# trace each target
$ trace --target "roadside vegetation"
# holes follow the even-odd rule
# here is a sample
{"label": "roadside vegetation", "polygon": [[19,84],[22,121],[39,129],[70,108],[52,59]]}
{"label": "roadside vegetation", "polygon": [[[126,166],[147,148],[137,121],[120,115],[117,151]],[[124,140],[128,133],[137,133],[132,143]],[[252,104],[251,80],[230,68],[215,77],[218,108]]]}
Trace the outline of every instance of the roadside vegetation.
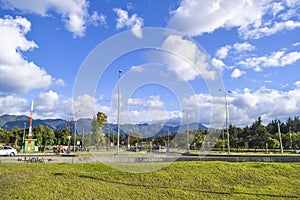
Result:
{"label": "roadside vegetation", "polygon": [[128,173],[115,170],[105,165],[96,163],[80,164],[4,164],[0,164],[1,199],[124,199],[208,199],[298,199],[300,196],[300,178],[299,163],[238,163],[216,162],[175,162],[158,171],[146,173]]}
{"label": "roadside vegetation", "polygon": [[[278,123],[281,131],[282,145],[285,152],[293,153],[300,148],[300,117],[288,118],[285,123],[278,120],[274,120],[264,126],[260,117],[249,126],[243,127],[229,126],[230,146],[231,152],[251,152],[276,153],[280,152],[280,140],[278,128]],[[103,112],[100,112],[93,118],[91,134],[83,133],[74,135],[75,126],[74,121],[67,124],[65,130],[57,129],[53,130],[46,126],[33,127],[33,139],[36,139],[36,143],[40,151],[53,151],[50,147],[54,147],[58,145],[69,146],[72,148],[75,143],[77,147],[88,148],[112,150],[117,144],[117,134],[104,133],[102,129],[107,120],[107,116]],[[143,138],[141,133],[128,132],[120,134],[120,144],[123,149],[129,148],[129,146],[134,147],[142,146],[147,147],[166,147],[176,149],[182,149],[186,150],[187,142],[187,133],[189,136],[189,150],[205,150],[205,145],[209,146],[208,150],[219,151],[226,151],[227,147],[227,132],[224,130],[213,130],[218,132],[218,137],[210,140],[216,141],[212,150],[211,145],[204,143],[210,130],[188,130],[188,132],[178,133],[168,133],[151,138]],[[28,129],[14,127],[11,131],[0,128],[0,145],[10,145],[19,150],[21,150],[23,143],[23,137],[27,138]],[[176,140],[172,140],[176,137]]]}

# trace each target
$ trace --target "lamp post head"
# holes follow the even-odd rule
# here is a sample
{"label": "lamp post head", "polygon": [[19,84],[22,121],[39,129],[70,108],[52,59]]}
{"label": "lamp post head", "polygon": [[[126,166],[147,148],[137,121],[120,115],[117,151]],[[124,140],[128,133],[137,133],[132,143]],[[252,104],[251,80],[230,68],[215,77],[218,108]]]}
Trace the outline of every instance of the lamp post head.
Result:
{"label": "lamp post head", "polygon": [[122,73],[122,70],[119,70],[119,73]]}

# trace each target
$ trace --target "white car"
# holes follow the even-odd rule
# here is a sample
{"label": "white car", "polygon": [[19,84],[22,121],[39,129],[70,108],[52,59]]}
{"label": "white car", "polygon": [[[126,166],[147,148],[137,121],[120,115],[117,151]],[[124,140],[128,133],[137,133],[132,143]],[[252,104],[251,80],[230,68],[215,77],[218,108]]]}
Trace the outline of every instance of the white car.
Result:
{"label": "white car", "polygon": [[12,147],[8,146],[0,146],[0,156],[13,156],[17,155],[17,150]]}
{"label": "white car", "polygon": [[160,153],[166,153],[167,151],[168,150],[164,147],[161,147],[159,150]]}
{"label": "white car", "polygon": [[296,150],[296,154],[300,154],[300,150]]}

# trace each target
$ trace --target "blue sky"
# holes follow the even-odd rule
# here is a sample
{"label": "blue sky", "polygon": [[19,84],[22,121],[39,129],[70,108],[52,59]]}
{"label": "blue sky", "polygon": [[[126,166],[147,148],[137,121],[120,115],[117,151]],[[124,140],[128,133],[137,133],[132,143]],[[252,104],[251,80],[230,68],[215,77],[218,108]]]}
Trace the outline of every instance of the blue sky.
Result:
{"label": "blue sky", "polygon": [[[52,118],[91,117],[100,110],[108,114],[110,122],[116,122],[117,86],[119,69],[123,70],[120,81],[121,97],[121,123],[164,122],[174,119],[184,119],[184,111],[189,114],[189,121],[198,121],[208,125],[216,122],[216,126],[223,126],[225,119],[224,93],[217,89],[232,90],[227,95],[229,123],[237,125],[249,125],[260,116],[265,123],[276,118],[286,120],[288,116],[295,117],[300,115],[300,11],[300,2],[296,0],[229,0],[183,0],[173,1],[147,0],[125,1],[104,0],[100,1],[76,0],[61,1],[57,0],[0,0],[0,114],[29,114],[31,99],[35,101],[34,118]],[[119,49],[129,48],[135,40],[140,49],[132,49],[121,56],[117,53]],[[93,64],[95,68],[86,75],[82,76],[83,71],[88,67],[86,63]],[[109,55],[114,55],[115,59],[108,65],[102,65]],[[137,43],[150,40],[151,49]],[[152,29],[162,35],[151,38]],[[83,90],[77,94],[76,84],[81,84]],[[104,70],[103,74],[94,73],[98,67]],[[121,42],[116,42],[119,37],[126,38]],[[88,88],[94,81],[93,90]],[[103,51],[104,44],[109,44]]]}

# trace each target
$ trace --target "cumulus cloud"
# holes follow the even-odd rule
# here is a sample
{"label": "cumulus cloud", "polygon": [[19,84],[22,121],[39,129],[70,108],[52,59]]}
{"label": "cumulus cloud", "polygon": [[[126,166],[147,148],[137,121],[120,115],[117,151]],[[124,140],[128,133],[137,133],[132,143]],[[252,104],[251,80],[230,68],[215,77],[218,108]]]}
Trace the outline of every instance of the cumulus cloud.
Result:
{"label": "cumulus cloud", "polygon": [[[48,88],[54,83],[54,79],[42,68],[36,65],[34,62],[26,60],[26,58],[22,55],[22,51],[26,51],[31,50],[38,47],[34,41],[29,41],[25,36],[31,28],[31,23],[26,18],[20,17],[13,18],[9,16],[0,19],[0,42],[1,46],[0,51],[0,91],[3,92],[26,93],[30,90],[44,88]],[[64,81],[60,80],[58,81],[61,83]]]}
{"label": "cumulus cloud", "polygon": [[163,108],[164,104],[160,99],[160,96],[150,96],[147,98],[132,98],[128,99],[128,105],[131,106],[139,106],[151,108]]}
{"label": "cumulus cloud", "polygon": [[43,119],[48,118],[61,118],[66,119],[70,118],[72,112],[71,111],[71,99],[58,94],[58,93],[52,90],[48,90],[50,91],[39,93],[34,99],[34,118],[39,118]]}
{"label": "cumulus cloud", "polygon": [[252,92],[252,93],[248,91],[240,94],[236,93],[234,97],[231,97],[230,102],[234,118],[233,121],[238,121],[239,112],[243,112],[248,118],[253,120],[259,116],[263,116],[266,122],[268,122],[276,117],[279,118],[285,118],[290,117],[297,116],[299,112],[300,98],[300,92],[299,87],[293,90],[285,91],[280,91],[263,87],[262,87],[257,90]]}
{"label": "cumulus cloud", "polygon": [[297,81],[293,84],[295,84],[295,86],[300,88],[300,81]]}
{"label": "cumulus cloud", "polygon": [[209,1],[203,0],[182,0],[179,7],[175,10],[171,12],[171,17],[168,23],[168,27],[175,29],[192,36],[201,35],[204,33],[210,33],[220,28],[237,28],[240,36],[244,39],[248,39],[252,38],[257,39],[277,33],[278,31],[291,30],[300,27],[300,23],[299,18],[295,18],[299,4],[297,1],[289,1],[273,2],[269,0],[262,1],[258,0],[233,0],[229,1],[223,0],[213,0]]}
{"label": "cumulus cloud", "polygon": [[[260,115],[265,123],[267,123],[276,118],[284,120],[290,117],[298,116],[300,111],[300,87],[287,91],[281,91],[264,87],[262,87],[257,90],[253,91],[247,88],[241,91],[234,91],[230,94],[227,95],[229,118],[229,124],[233,124],[239,126],[251,125]],[[225,101],[224,96],[217,96],[213,97],[208,94],[196,94],[184,100],[190,105],[189,110],[189,114],[192,120],[194,108],[199,108],[201,114],[200,118],[200,122],[211,126],[217,125],[222,127],[225,123]],[[210,121],[211,118],[214,121]]]}
{"label": "cumulus cloud", "polygon": [[242,43],[235,43],[233,46],[233,50],[234,48],[236,52],[248,51],[252,51],[255,50],[255,46],[251,45],[249,42],[246,42]]}
{"label": "cumulus cloud", "polygon": [[102,14],[97,13],[99,12],[94,11],[92,15],[90,17],[89,21],[92,25],[97,26],[99,26],[99,24],[101,25],[105,25],[107,24],[106,20],[106,16]]}
{"label": "cumulus cloud", "polygon": [[300,42],[296,42],[291,45],[294,47],[299,46],[300,44]]}
{"label": "cumulus cloud", "polygon": [[282,22],[277,22],[273,24],[270,26],[265,25],[258,28],[252,28],[246,27],[248,28],[241,28],[239,32],[245,39],[251,38],[258,39],[262,37],[267,36],[273,35],[278,32],[280,31],[287,30],[292,30],[300,27],[300,22],[297,22],[290,20]]}
{"label": "cumulus cloud", "polygon": [[263,69],[261,68],[272,67],[283,67],[294,63],[300,59],[300,52],[295,52],[297,51],[292,52],[279,51],[275,52],[272,52],[270,55],[258,57],[253,57],[247,58],[244,60],[238,62],[238,66],[239,65],[249,68],[253,68],[256,71],[260,71]]}
{"label": "cumulus cloud", "polygon": [[236,43],[232,45],[226,45],[219,48],[216,52],[215,56],[220,59],[225,59],[230,54],[240,54],[247,51],[251,51],[255,50],[255,46],[254,46],[248,42],[243,42],[245,43]]}
{"label": "cumulus cloud", "polygon": [[222,47],[221,47],[217,50],[216,55],[217,58],[222,59],[226,58],[228,55],[229,50],[232,48],[231,45],[227,45]]}
{"label": "cumulus cloud", "polygon": [[243,71],[242,71],[237,68],[235,68],[232,73],[231,76],[233,78],[237,78],[241,76],[247,72]]}
{"label": "cumulus cloud", "polygon": [[141,66],[132,66],[130,70],[134,72],[140,73],[144,71],[143,67]]}
{"label": "cumulus cloud", "polygon": [[95,12],[90,16],[88,12],[89,3],[85,0],[67,0],[63,1],[57,0],[41,0],[37,1],[33,0],[25,0],[27,1],[19,0],[2,0],[3,7],[9,9],[16,9],[28,13],[34,13],[40,15],[44,17],[49,16],[52,11],[62,16],[62,20],[65,24],[66,29],[71,32],[72,32],[74,37],[80,37],[84,36],[87,25],[90,23],[94,25],[98,25],[98,23],[105,24],[105,17],[102,15]]}
{"label": "cumulus cloud", "polygon": [[[7,95],[5,96],[0,96],[0,115],[5,114],[28,114],[29,112],[29,106],[28,101],[24,98],[20,97],[16,95]],[[28,111],[27,109],[28,107]]]}
{"label": "cumulus cloud", "polygon": [[215,58],[213,58],[212,61],[212,65],[219,69],[221,72],[226,66],[223,61]]}
{"label": "cumulus cloud", "polygon": [[118,29],[126,27],[126,28],[130,28],[132,32],[136,37],[141,38],[142,36],[142,31],[141,27],[143,26],[143,19],[136,14],[134,14],[129,17],[128,12],[119,8],[113,8],[114,12],[118,15],[116,27]]}
{"label": "cumulus cloud", "polygon": [[189,40],[177,35],[170,35],[165,39],[160,48],[168,52],[162,53],[156,58],[159,63],[163,63],[168,66],[168,70],[176,73],[179,80],[193,80],[196,78],[201,76],[206,79],[214,80],[216,77],[216,70],[212,66],[208,56],[205,52],[196,45],[193,41]]}
{"label": "cumulus cloud", "polygon": [[213,0],[209,1],[203,0],[182,0],[179,7],[174,11],[171,12],[172,16],[168,23],[169,27],[183,32],[189,35],[200,35],[204,33],[209,33],[219,28],[226,28],[246,26],[250,24],[255,24],[259,22],[265,12],[265,9],[263,3],[259,3],[262,1],[246,0],[233,0],[229,1],[223,0]]}
{"label": "cumulus cloud", "polygon": [[[42,92],[32,99],[34,101],[33,116],[35,119],[56,118],[61,118],[66,119],[70,117],[71,109],[71,99],[63,97],[54,91],[51,90],[46,92]],[[0,104],[1,106],[0,111],[0,115],[6,114],[19,115],[25,115],[29,116],[30,114],[31,101],[24,98],[15,94],[11,95],[0,96]]]}
{"label": "cumulus cloud", "polygon": [[123,123],[140,123],[144,122],[149,123],[161,122],[166,121],[172,119],[181,117],[181,111],[175,111],[177,110],[170,111],[165,109],[165,103],[159,98],[161,97],[157,95],[155,96],[151,96],[144,98],[132,98],[128,99],[128,108],[127,113],[124,109],[122,113],[123,119]]}

